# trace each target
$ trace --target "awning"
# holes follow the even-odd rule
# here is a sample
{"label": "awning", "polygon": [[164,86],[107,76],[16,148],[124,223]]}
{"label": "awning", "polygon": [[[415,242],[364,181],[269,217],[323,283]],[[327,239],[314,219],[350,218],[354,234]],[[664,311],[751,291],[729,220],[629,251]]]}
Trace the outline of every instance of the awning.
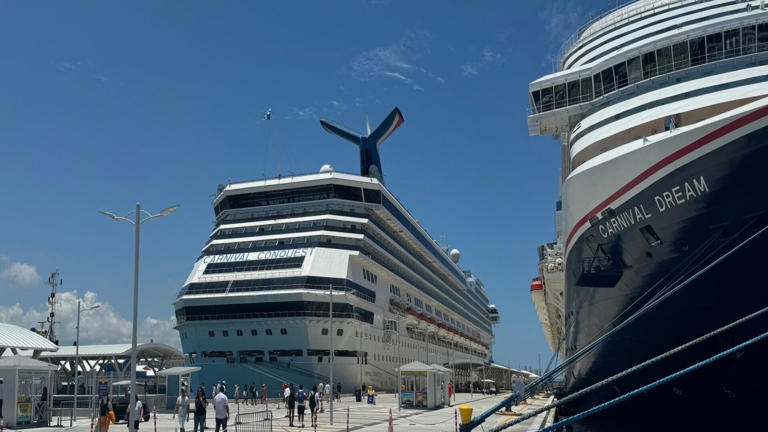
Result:
{"label": "awning", "polygon": [[183,367],[174,367],[162,370],[156,373],[157,376],[172,376],[187,375],[201,370],[201,367],[195,366],[187,366]]}

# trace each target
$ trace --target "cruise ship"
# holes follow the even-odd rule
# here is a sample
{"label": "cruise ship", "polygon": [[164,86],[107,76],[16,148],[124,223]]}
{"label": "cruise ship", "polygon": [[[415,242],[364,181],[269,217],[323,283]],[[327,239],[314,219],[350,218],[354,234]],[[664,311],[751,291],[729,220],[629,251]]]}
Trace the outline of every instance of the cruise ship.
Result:
{"label": "cruise ship", "polygon": [[333,379],[345,393],[366,384],[387,392],[397,388],[396,367],[414,360],[437,365],[489,361],[494,340],[493,325],[499,321],[499,312],[490,302],[481,280],[459,266],[460,251],[443,249],[385,186],[377,147],[404,121],[401,112],[396,108],[378,128],[364,136],[328,121],[320,121],[325,130],[353,142],[359,148],[361,175],[341,173],[326,165],[317,173],[220,185],[213,203],[215,225],[174,304],[177,326],[188,364],[202,367],[195,380],[206,386],[225,380],[231,390],[234,384],[267,384],[271,396],[282,382],[309,385],[330,380],[330,355],[333,348]]}
{"label": "cruise ship", "polygon": [[[530,111],[527,118],[530,135],[555,135],[561,145],[562,163],[556,241],[539,249],[539,274],[530,289],[551,348],[569,365],[564,376],[564,397],[703,336],[707,338],[566,404],[558,414],[564,419],[711,357],[766,332],[768,320],[762,310],[768,306],[767,273],[761,270],[768,245],[766,222],[768,198],[762,173],[768,163],[768,12],[763,1],[703,0],[646,0],[626,3],[588,22],[564,43],[557,71],[529,83]],[[758,341],[726,357],[576,423],[574,430],[731,430],[764,428],[758,413],[764,400],[766,343]],[[582,357],[578,352],[594,342],[595,349]],[[563,263],[562,276],[558,275],[558,250]],[[562,285],[562,310],[557,304]]]}

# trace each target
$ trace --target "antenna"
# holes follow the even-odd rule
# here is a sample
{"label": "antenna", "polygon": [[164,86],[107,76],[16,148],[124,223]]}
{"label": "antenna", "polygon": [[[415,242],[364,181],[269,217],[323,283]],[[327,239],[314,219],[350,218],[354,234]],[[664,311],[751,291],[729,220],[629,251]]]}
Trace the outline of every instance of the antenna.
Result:
{"label": "antenna", "polygon": [[63,285],[63,281],[60,277],[60,274],[58,270],[52,272],[48,279],[48,283],[51,288],[51,292],[48,301],[50,308],[49,316],[47,320],[49,326],[47,332],[47,336],[50,341],[58,345],[58,342],[55,336],[54,330],[55,326],[55,316],[56,294],[56,288],[61,285]]}

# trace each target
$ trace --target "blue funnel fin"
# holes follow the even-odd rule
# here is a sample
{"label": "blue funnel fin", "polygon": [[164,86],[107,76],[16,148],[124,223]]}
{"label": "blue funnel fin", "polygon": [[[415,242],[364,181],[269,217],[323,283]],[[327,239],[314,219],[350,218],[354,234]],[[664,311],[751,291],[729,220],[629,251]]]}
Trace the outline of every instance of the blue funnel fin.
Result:
{"label": "blue funnel fin", "polygon": [[332,134],[340,137],[354,143],[359,146],[360,146],[364,137],[358,133],[335,123],[330,121],[324,120],[320,120],[321,126],[328,132]]}
{"label": "blue funnel fin", "polygon": [[400,110],[396,107],[385,119],[366,139],[375,143],[377,148],[405,121]]}

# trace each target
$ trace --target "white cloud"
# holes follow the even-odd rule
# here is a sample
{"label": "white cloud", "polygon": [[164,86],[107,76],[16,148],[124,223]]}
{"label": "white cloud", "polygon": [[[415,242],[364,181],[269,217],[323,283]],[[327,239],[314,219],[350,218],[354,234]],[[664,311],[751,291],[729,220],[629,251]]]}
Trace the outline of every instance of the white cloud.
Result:
{"label": "white cloud", "polygon": [[426,78],[444,84],[444,79],[417,64],[428,52],[432,37],[430,33],[426,31],[420,32],[409,32],[398,41],[387,46],[373,48],[356,56],[347,66],[353,77],[361,81],[366,81],[384,78],[396,80],[416,90],[423,90],[423,85],[419,81]]}
{"label": "white cloud", "polygon": [[494,51],[489,47],[485,47],[481,52],[478,59],[475,61],[465,63],[461,65],[462,75],[468,77],[474,77],[480,74],[481,70],[486,69],[494,65],[500,64],[504,62],[503,56],[499,53]]}
{"label": "white cloud", "polygon": [[[88,291],[83,297],[78,297],[76,291],[57,292],[55,333],[61,345],[71,345],[76,339],[77,305],[79,299],[84,306],[100,305],[96,310],[81,310],[80,344],[130,343],[132,330],[130,317],[124,317],[109,303],[99,301],[96,293]],[[151,338],[155,342],[163,343],[179,348],[180,343],[177,331],[172,328],[175,324],[173,317],[165,320],[148,316],[140,321],[137,338],[139,343],[149,342]],[[42,305],[25,309],[17,303],[10,306],[0,306],[0,322],[15,324],[27,328],[40,328],[40,321],[45,321],[48,315],[47,305]],[[132,301],[127,299],[125,307],[119,309],[127,314],[132,314]]]}
{"label": "white cloud", "polygon": [[17,287],[26,287],[35,285],[39,283],[41,279],[35,267],[29,264],[17,262],[8,257],[0,256],[0,282],[2,282]]}

